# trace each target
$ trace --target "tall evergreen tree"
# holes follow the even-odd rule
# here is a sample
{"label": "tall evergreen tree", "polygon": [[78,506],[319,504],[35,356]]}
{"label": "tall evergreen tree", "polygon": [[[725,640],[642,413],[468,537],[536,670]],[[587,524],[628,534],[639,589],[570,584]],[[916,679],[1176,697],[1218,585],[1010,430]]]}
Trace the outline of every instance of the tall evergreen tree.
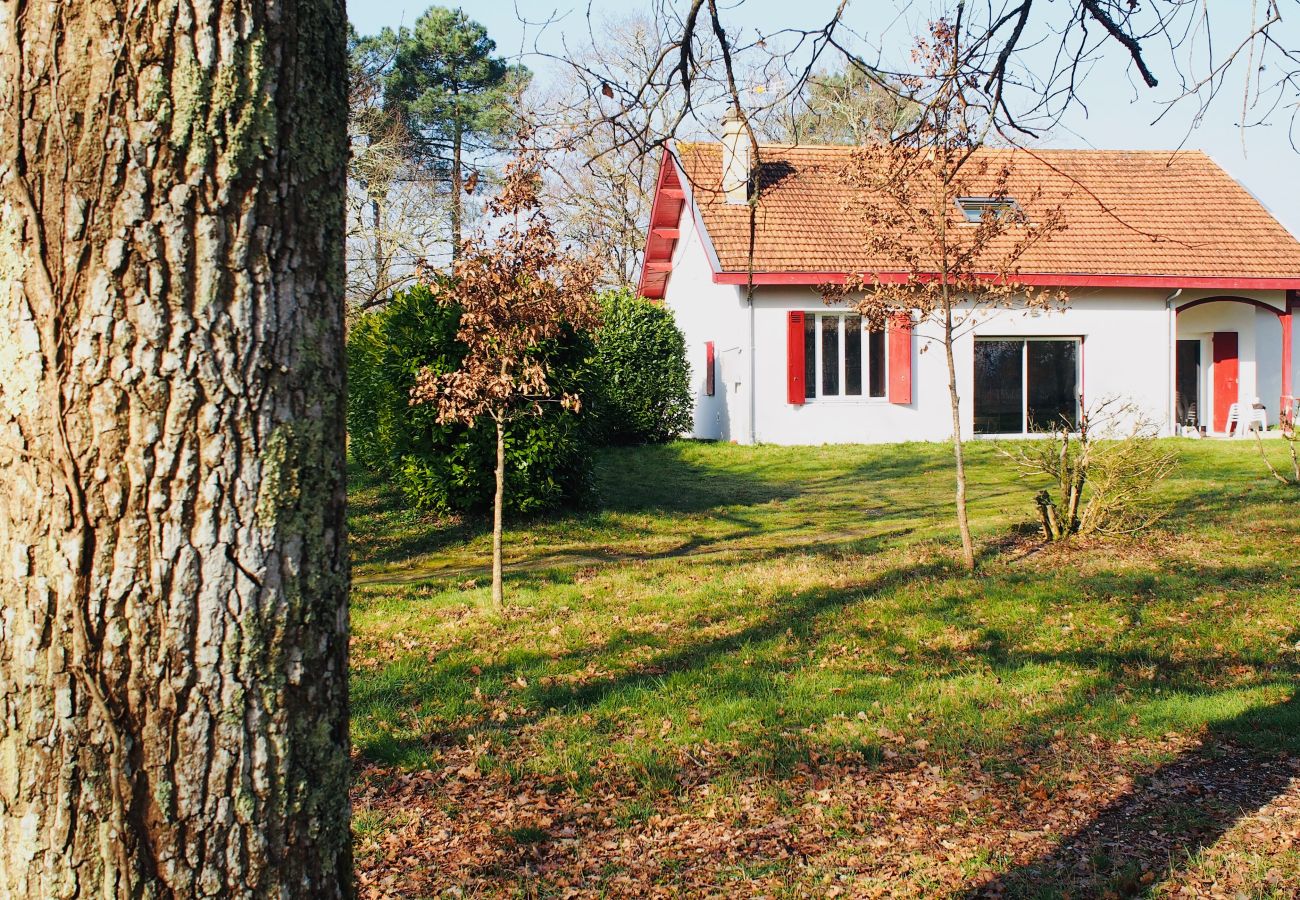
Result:
{"label": "tall evergreen tree", "polygon": [[482,175],[485,158],[502,150],[504,140],[517,120],[518,98],[531,77],[527,69],[494,55],[496,46],[482,25],[469,19],[463,11],[433,6],[418,18],[413,28],[381,34],[377,40],[394,45],[393,59],[384,83],[385,103],[400,111],[412,135],[417,161],[447,179],[450,203],[452,257],[459,254],[464,222],[464,197]]}

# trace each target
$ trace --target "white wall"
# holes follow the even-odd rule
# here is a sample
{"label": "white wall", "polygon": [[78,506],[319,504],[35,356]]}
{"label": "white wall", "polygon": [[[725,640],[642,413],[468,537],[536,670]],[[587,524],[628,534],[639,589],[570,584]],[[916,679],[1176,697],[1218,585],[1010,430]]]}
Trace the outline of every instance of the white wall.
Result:
{"label": "white wall", "polygon": [[[697,438],[746,442],[749,434],[748,421],[749,342],[748,313],[741,291],[734,286],[712,283],[712,268],[705,244],[691,211],[693,204],[687,201],[679,221],[679,238],[674,250],[673,267],[664,296],[664,303],[672,312],[685,337],[694,403],[694,428],[692,436]],[[708,340],[715,343],[715,392],[713,396],[706,395],[706,346]]]}
{"label": "white wall", "polygon": [[[1278,407],[1281,390],[1281,324],[1279,318],[1270,311],[1254,308],[1255,318],[1254,329],[1256,337],[1255,353],[1256,357],[1256,393],[1268,409],[1268,420],[1271,424],[1278,422]],[[1253,395],[1245,398],[1248,402],[1253,399]]]}
{"label": "white wall", "polygon": [[[1132,401],[1143,417],[1165,434],[1172,433],[1174,338],[1207,337],[1215,331],[1238,331],[1240,400],[1247,403],[1259,395],[1275,422],[1280,381],[1280,333],[1275,315],[1244,303],[1209,303],[1173,316],[1163,290],[1111,289],[1075,289],[1065,309],[1034,314],[1018,309],[975,314],[967,322],[954,349],[964,436],[973,436],[973,373],[975,337],[1069,337],[1082,339],[1082,387],[1087,407],[1113,397]],[[811,287],[756,288],[754,310],[755,439],[759,442],[779,444],[861,443],[949,439],[952,433],[946,364],[937,322],[919,323],[912,341],[912,403],[903,406],[872,398],[815,398],[800,406],[787,403],[787,311],[799,310],[814,314],[828,309]],[[684,208],[674,266],[664,299],[686,336],[695,402],[695,437],[748,442],[749,316],[741,287],[713,284],[708,244],[702,239],[687,202]],[[704,394],[705,341],[714,340],[717,352],[716,395]],[[1283,302],[1283,293],[1279,291],[1240,293],[1276,306]],[[1186,291],[1173,303],[1180,306],[1215,292]],[[1208,342],[1203,352],[1207,383],[1212,383]],[[1207,416],[1214,403],[1207,389],[1203,406]]]}
{"label": "white wall", "polygon": [[[1082,337],[1083,390],[1087,404],[1115,395],[1134,401],[1150,421],[1167,428],[1171,359],[1169,346],[1170,318],[1161,291],[1087,291],[1074,294],[1067,309],[1033,314],[1020,310],[1004,310],[973,316],[963,328],[954,350],[964,435],[973,434],[974,337]],[[927,321],[918,325],[913,341],[912,403],[903,407],[878,399],[817,398],[798,406],[786,403],[786,312],[797,309],[813,313],[827,309],[818,296],[808,288],[768,288],[761,291],[756,302],[757,438],[760,442],[787,444],[855,442],[870,443],[908,440],[947,440],[952,434],[947,368],[938,323]]]}

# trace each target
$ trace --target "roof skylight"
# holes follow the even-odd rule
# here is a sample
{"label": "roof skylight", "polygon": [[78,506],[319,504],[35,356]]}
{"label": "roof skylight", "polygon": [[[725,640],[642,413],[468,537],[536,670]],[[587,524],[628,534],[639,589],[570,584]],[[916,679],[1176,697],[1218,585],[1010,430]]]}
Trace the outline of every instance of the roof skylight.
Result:
{"label": "roof skylight", "polygon": [[1019,210],[1019,205],[1012,197],[958,197],[957,203],[963,214],[967,223],[978,224],[986,214],[998,216]]}

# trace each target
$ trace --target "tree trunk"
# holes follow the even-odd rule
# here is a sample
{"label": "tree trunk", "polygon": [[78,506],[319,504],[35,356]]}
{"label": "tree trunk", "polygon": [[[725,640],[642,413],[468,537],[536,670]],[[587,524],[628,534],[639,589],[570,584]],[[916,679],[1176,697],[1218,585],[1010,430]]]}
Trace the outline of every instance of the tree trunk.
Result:
{"label": "tree trunk", "polygon": [[462,191],[462,128],[458,117],[453,126],[453,136],[451,174],[451,256],[453,260],[458,259],[461,251],[462,235],[463,198]]}
{"label": "tree trunk", "polygon": [[493,523],[492,600],[496,609],[500,610],[504,609],[503,581],[503,510],[505,483],[504,421],[500,418],[496,418],[496,452],[495,489]]}
{"label": "tree trunk", "polygon": [[1058,541],[1061,537],[1059,521],[1054,503],[1051,498],[1050,492],[1044,489],[1039,491],[1035,497],[1035,501],[1039,511],[1045,539],[1049,541]]}
{"label": "tree trunk", "polygon": [[343,189],[346,158],[346,24],[342,0],[236,0],[213,7],[97,0],[42,4],[7,0],[0,11],[0,519],[0,897],[344,897],[351,893],[346,692],[347,616],[343,403]]}
{"label": "tree trunk", "polygon": [[383,207],[381,199],[376,195],[372,195],[371,200],[372,211],[375,229],[373,236],[373,243],[375,259],[375,282],[376,292],[380,291],[382,286],[388,284],[388,267],[385,256],[383,234]]}
{"label": "tree trunk", "polygon": [[953,348],[953,326],[951,300],[945,296],[944,303],[944,347],[948,371],[950,400],[953,429],[953,440],[956,475],[955,499],[958,524],[962,545],[964,563],[968,571],[974,572],[976,563],[967,510],[967,480],[964,462],[964,448],[961,431],[960,405]]}

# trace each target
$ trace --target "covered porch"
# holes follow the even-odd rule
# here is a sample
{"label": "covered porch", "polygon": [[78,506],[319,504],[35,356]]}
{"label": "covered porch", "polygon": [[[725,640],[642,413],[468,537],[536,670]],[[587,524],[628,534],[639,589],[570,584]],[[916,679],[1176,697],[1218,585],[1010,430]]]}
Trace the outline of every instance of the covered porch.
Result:
{"label": "covered porch", "polygon": [[1189,299],[1175,306],[1174,398],[1173,409],[1175,432],[1192,425],[1211,435],[1223,436],[1230,433],[1230,412],[1235,404],[1244,412],[1261,405],[1269,427],[1296,415],[1293,315],[1300,306],[1300,291],[1247,295],[1219,295]]}

